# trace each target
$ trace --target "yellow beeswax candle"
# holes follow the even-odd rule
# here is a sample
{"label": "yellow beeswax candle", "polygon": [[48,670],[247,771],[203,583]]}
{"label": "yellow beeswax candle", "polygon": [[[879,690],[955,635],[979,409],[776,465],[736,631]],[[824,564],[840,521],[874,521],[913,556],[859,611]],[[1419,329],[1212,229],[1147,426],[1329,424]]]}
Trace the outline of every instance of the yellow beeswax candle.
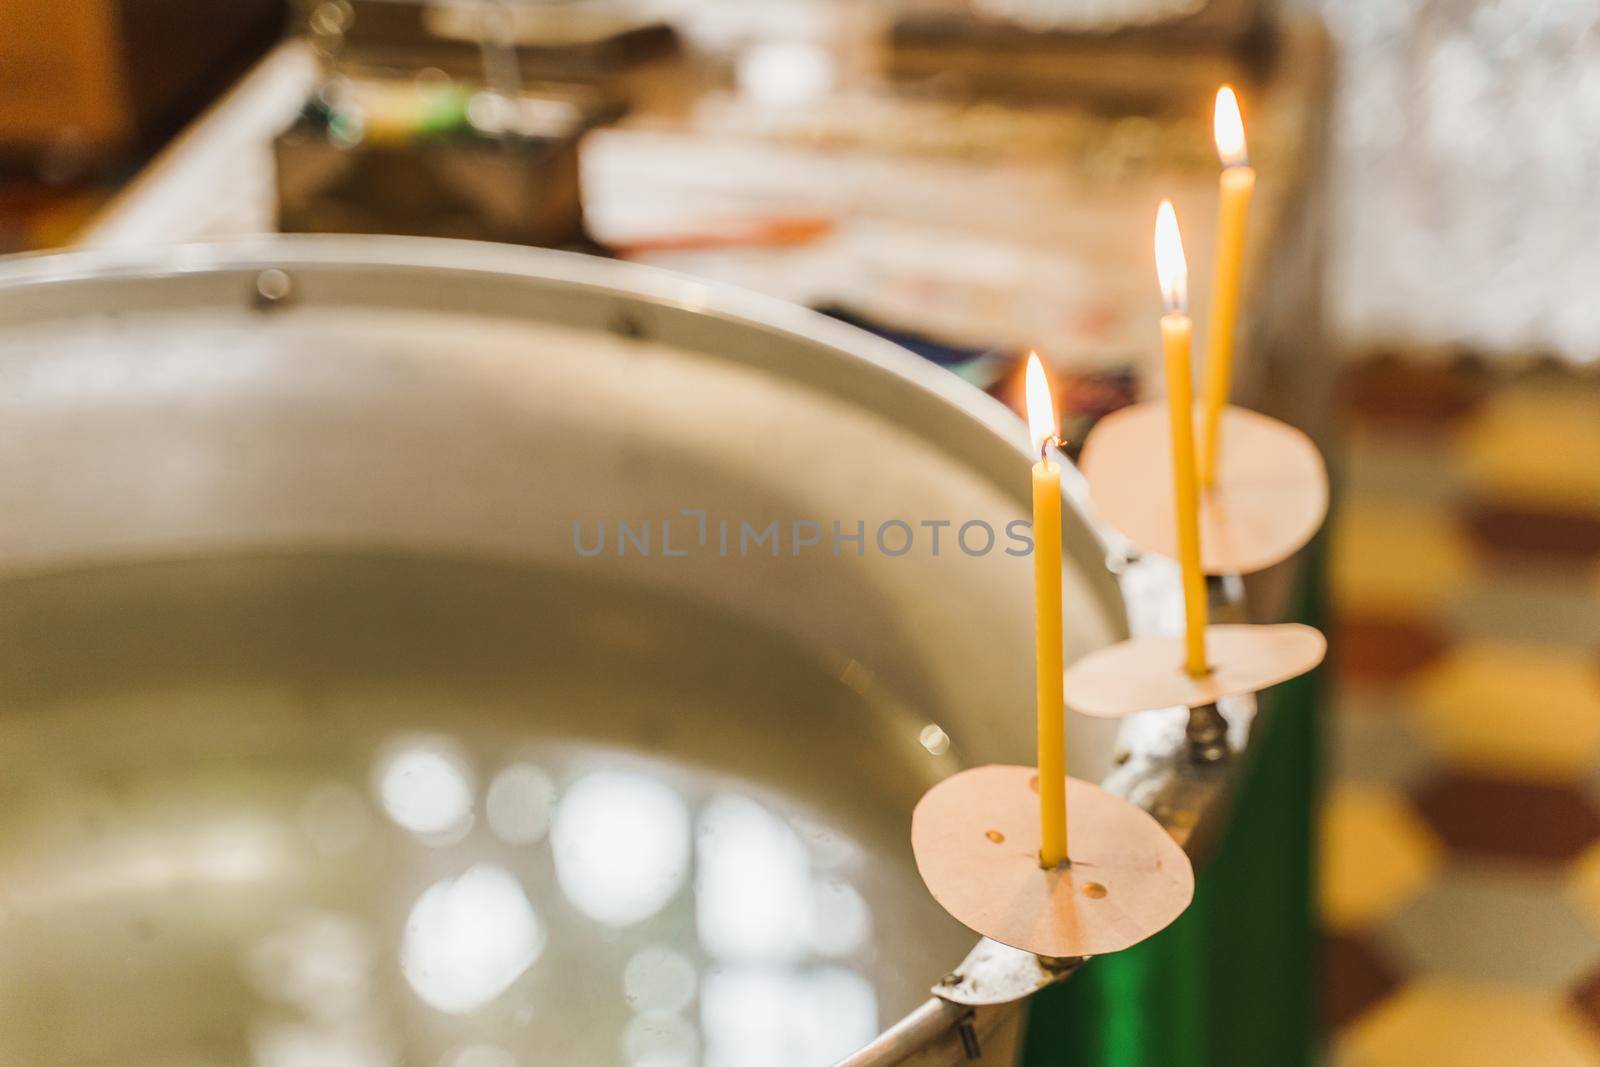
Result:
{"label": "yellow beeswax candle", "polygon": [[1067,860],[1064,716],[1061,502],[1062,496],[1061,467],[1048,454],[1057,437],[1057,424],[1047,376],[1037,354],[1030,354],[1026,374],[1026,397],[1030,430],[1039,460],[1032,468],[1033,552],[1035,586],[1037,731],[1041,838],[1040,865],[1048,870]]}
{"label": "yellow beeswax candle", "polygon": [[1158,210],[1155,243],[1158,274],[1167,312],[1160,321],[1165,357],[1165,375],[1170,424],[1177,545],[1185,600],[1186,640],[1185,669],[1197,678],[1209,672],[1205,643],[1208,610],[1205,577],[1201,567],[1198,513],[1199,493],[1193,422],[1193,390],[1191,376],[1192,323],[1187,314],[1187,271],[1178,224],[1170,201],[1163,200]]}
{"label": "yellow beeswax candle", "polygon": [[1210,489],[1215,483],[1220,445],[1220,417],[1230,392],[1248,211],[1256,180],[1255,172],[1248,164],[1246,140],[1236,95],[1230,86],[1222,86],[1217,95],[1214,117],[1214,133],[1219,156],[1225,168],[1221,173],[1215,277],[1211,313],[1207,336],[1200,439],[1200,475],[1202,488]]}

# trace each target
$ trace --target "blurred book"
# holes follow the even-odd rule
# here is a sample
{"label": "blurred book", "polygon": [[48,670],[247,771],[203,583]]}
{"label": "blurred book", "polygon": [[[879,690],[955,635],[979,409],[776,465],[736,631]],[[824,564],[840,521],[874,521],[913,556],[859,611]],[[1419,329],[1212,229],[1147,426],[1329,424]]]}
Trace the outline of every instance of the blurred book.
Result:
{"label": "blurred book", "polygon": [[638,13],[632,5],[587,0],[555,4],[512,2],[501,0],[334,0],[332,13],[329,0],[300,0],[304,25],[314,37],[336,16],[338,22],[340,64],[352,68],[437,68],[455,76],[467,75],[480,68],[484,44],[514,50],[520,76],[533,80],[600,80],[648,61],[674,56],[680,51],[677,33],[663,21]]}
{"label": "blurred book", "polygon": [[279,228],[287,232],[387,233],[464,238],[557,247],[590,247],[583,216],[578,160],[579,143],[589,128],[617,117],[617,106],[599,93],[576,86],[535,86],[510,98],[483,87],[442,79],[338,79],[314,94],[296,122],[275,140]]}

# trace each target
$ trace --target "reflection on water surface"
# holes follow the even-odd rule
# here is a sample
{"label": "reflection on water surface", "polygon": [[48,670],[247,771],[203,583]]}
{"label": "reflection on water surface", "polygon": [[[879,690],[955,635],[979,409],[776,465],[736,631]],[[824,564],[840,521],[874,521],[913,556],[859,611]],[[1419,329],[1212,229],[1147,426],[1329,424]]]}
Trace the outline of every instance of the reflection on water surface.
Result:
{"label": "reflection on water surface", "polygon": [[925,897],[904,843],[911,803],[952,764],[918,740],[922,723],[883,702],[847,668],[705,610],[510,567],[427,559],[310,556],[146,564],[16,580],[0,587],[0,934],[0,1062],[46,1066],[505,1067],[516,1064],[816,1067],[855,1047],[916,1003],[972,942]]}

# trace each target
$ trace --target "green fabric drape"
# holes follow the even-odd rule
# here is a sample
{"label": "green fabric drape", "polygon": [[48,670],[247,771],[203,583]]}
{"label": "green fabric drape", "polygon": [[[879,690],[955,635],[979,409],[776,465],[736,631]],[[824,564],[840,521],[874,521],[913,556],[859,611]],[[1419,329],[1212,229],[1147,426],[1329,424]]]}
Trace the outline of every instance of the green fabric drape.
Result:
{"label": "green fabric drape", "polygon": [[[1170,929],[1127,952],[1095,961],[1061,985],[1042,992],[1033,1001],[1025,1047],[1024,1067],[1309,1067],[1315,1057],[1314,937],[1312,900],[1318,735],[1317,673],[1285,685],[1269,694],[1273,709],[1257,751],[1242,780],[1219,850],[1200,871],[1194,905]],[[1320,597],[1312,580],[1299,615],[1313,622],[1320,614]],[[1306,573],[1321,574],[1315,558]]]}

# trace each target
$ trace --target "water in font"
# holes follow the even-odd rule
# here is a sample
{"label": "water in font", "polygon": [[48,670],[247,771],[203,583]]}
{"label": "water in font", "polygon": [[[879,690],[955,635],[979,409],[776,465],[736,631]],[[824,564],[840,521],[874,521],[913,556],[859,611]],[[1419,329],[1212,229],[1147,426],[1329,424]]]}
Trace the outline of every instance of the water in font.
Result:
{"label": "water in font", "polygon": [[0,1063],[47,1067],[511,1067],[536,1063],[589,1067],[819,1067],[857,1046],[918,1002],[973,941],[925,896],[905,844],[909,810],[922,789],[953,767],[947,741],[873,692],[869,671],[684,602],[507,565],[418,557],[314,554],[127,564],[16,579],[0,585],[0,982]]}

